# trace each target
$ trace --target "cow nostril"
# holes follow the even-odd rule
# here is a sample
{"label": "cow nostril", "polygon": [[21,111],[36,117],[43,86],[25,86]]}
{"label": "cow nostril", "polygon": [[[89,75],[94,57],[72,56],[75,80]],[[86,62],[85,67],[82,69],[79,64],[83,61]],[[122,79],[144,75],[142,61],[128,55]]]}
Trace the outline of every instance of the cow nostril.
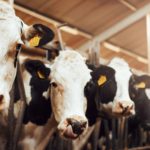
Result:
{"label": "cow nostril", "polygon": [[129,107],[130,106],[125,106],[127,107],[123,107],[123,111],[125,112],[128,111]]}
{"label": "cow nostril", "polygon": [[123,104],[119,102],[118,104],[121,109],[124,109]]}
{"label": "cow nostril", "polygon": [[3,95],[0,95],[0,103],[2,103],[3,99]]}
{"label": "cow nostril", "polygon": [[131,105],[130,108],[131,111],[134,107],[134,105]]}
{"label": "cow nostril", "polygon": [[81,121],[81,126],[82,128],[86,128],[87,122],[88,121],[83,121],[82,123]]}

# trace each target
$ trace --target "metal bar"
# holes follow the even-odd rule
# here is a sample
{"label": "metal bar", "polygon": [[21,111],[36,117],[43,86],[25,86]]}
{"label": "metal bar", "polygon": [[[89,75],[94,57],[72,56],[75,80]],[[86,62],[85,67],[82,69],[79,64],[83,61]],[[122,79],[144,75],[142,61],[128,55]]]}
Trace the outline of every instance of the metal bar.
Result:
{"label": "metal bar", "polygon": [[121,130],[122,126],[121,127],[122,123],[121,124],[122,121],[120,117],[118,120],[118,149],[122,149],[122,128]]}
{"label": "metal bar", "polygon": [[[24,5],[21,5],[21,3],[15,2],[14,7],[16,10],[20,11],[36,18],[46,22],[52,24],[56,26],[58,26],[64,23],[65,22],[56,21],[58,20],[51,18],[53,17],[46,16],[46,15],[41,13],[36,10],[34,10]],[[72,25],[67,25],[67,27],[71,30],[66,30],[66,28],[62,28],[63,31],[64,29],[64,31],[72,34],[76,33],[88,39],[91,39],[93,36],[91,34],[87,33],[86,32],[71,26]]]}
{"label": "metal bar", "polygon": [[14,128],[14,82],[10,93],[10,101],[8,113],[8,145],[7,146],[8,150],[12,150],[13,146],[13,142]]}
{"label": "metal bar", "polygon": [[62,26],[56,27],[57,29],[58,38],[60,45],[61,50],[64,50],[65,49],[64,46],[62,38],[61,30],[62,29],[60,28],[64,26]]}
{"label": "metal bar", "polygon": [[113,118],[112,121],[112,150],[116,150],[116,137],[117,139],[116,134],[116,119]]}
{"label": "metal bar", "polygon": [[120,141],[120,145],[123,150],[124,148],[124,142],[123,144],[124,140],[124,136],[125,122],[125,117],[122,117],[121,120],[121,131],[120,136],[121,134]]}
{"label": "metal bar", "polygon": [[[148,3],[148,4],[141,8],[135,12],[133,13],[129,16],[117,23],[106,30],[93,38],[92,40],[95,40],[100,42],[100,43],[106,40],[112,36],[116,34],[126,28],[130,25],[134,23],[143,17],[148,13],[150,12],[150,3]],[[85,51],[89,48],[90,42],[89,40],[88,42],[87,42],[80,47],[79,48],[80,51]]]}
{"label": "metal bar", "polygon": [[128,118],[125,118],[125,124],[124,137],[124,150],[127,150],[128,148]]}
{"label": "metal bar", "polygon": [[92,139],[91,143],[92,147],[92,150],[97,150],[98,143],[99,131],[100,133],[101,120],[99,117],[96,122],[94,130],[91,136],[93,137],[91,137]]}
{"label": "metal bar", "polygon": [[109,150],[111,146],[109,135],[109,131],[108,120],[105,120],[104,118],[104,127],[106,138],[106,150]]}
{"label": "metal bar", "polygon": [[149,150],[150,148],[150,146],[144,146],[142,147],[136,147],[128,149],[129,150]]}
{"label": "metal bar", "polygon": [[23,117],[26,105],[26,99],[24,87],[23,82],[22,73],[19,61],[18,59],[17,64],[17,68],[18,66],[17,71],[17,78],[19,90],[20,95],[21,99],[21,107],[18,118],[17,120],[15,129],[14,134],[13,146],[13,150],[16,150],[17,149],[17,145],[19,138],[20,133],[22,125]]}

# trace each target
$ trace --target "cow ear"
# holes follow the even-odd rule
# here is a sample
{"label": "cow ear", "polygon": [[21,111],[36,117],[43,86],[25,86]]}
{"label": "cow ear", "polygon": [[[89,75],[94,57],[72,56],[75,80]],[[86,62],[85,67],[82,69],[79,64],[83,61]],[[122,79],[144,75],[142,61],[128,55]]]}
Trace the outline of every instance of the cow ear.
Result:
{"label": "cow ear", "polygon": [[25,67],[28,72],[33,75],[37,75],[37,77],[41,78],[39,79],[44,79],[48,77],[50,73],[50,69],[46,67],[43,63],[44,62],[42,62],[38,60],[27,60],[24,64]]}
{"label": "cow ear", "polygon": [[28,26],[26,25],[23,31],[23,35],[25,40],[25,43],[28,45],[26,46],[35,47],[41,47],[45,45],[54,39],[54,33],[51,29],[44,25],[40,24],[35,24],[31,26]]}

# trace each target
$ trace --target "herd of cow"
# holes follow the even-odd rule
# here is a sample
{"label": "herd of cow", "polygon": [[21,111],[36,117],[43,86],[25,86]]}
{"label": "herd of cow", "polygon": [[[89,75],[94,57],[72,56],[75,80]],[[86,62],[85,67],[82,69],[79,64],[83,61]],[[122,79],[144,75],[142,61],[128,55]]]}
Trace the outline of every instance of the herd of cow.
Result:
{"label": "herd of cow", "polygon": [[[45,60],[38,60],[26,58],[20,61],[22,69],[23,81],[25,89],[27,104],[24,115],[22,130],[18,144],[18,149],[29,150],[44,150],[46,147],[52,134],[57,130],[63,138],[74,139],[79,137],[82,133],[86,131],[88,127],[93,125],[98,117],[109,119],[112,118],[129,117],[129,126],[133,126],[132,130],[136,129],[139,125],[142,126],[144,130],[150,130],[150,77],[147,75],[138,76],[133,73],[127,63],[123,59],[115,58],[107,65],[101,65],[98,67],[86,63],[84,58],[77,52],[72,50],[61,50],[52,62]],[[40,24],[36,24],[31,26],[26,25],[21,19],[16,16],[13,7],[7,2],[0,0],[0,71],[0,122],[0,150],[7,149],[7,144],[5,132],[5,126],[7,126],[9,102],[10,102],[10,97],[9,93],[11,89],[15,79],[17,68],[16,64],[22,44],[29,46],[31,41],[34,37],[38,37],[39,41],[36,47],[41,47],[54,44],[54,32],[46,26]],[[15,88],[15,117],[17,118],[19,112],[20,100],[20,96],[17,85]]]}

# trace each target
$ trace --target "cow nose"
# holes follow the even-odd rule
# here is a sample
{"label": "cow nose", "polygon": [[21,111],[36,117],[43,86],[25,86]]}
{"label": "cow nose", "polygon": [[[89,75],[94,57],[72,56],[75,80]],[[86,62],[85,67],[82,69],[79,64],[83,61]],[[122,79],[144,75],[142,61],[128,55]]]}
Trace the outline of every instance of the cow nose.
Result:
{"label": "cow nose", "polygon": [[123,101],[125,102],[118,102],[119,107],[122,111],[123,115],[125,113],[130,113],[131,110],[134,109],[134,105],[131,101],[131,103],[129,102]]}
{"label": "cow nose", "polygon": [[135,114],[134,103],[134,101],[133,103],[130,99],[130,101],[120,101],[116,102],[115,106],[113,110],[113,112],[118,114],[126,116]]}
{"label": "cow nose", "polygon": [[72,127],[73,133],[74,133],[78,135],[79,135],[83,132],[87,125],[87,121],[78,121],[74,119],[70,118],[69,120],[68,118],[68,122]]}
{"label": "cow nose", "polygon": [[0,96],[0,105],[3,101],[3,97],[5,96],[1,95]]}

